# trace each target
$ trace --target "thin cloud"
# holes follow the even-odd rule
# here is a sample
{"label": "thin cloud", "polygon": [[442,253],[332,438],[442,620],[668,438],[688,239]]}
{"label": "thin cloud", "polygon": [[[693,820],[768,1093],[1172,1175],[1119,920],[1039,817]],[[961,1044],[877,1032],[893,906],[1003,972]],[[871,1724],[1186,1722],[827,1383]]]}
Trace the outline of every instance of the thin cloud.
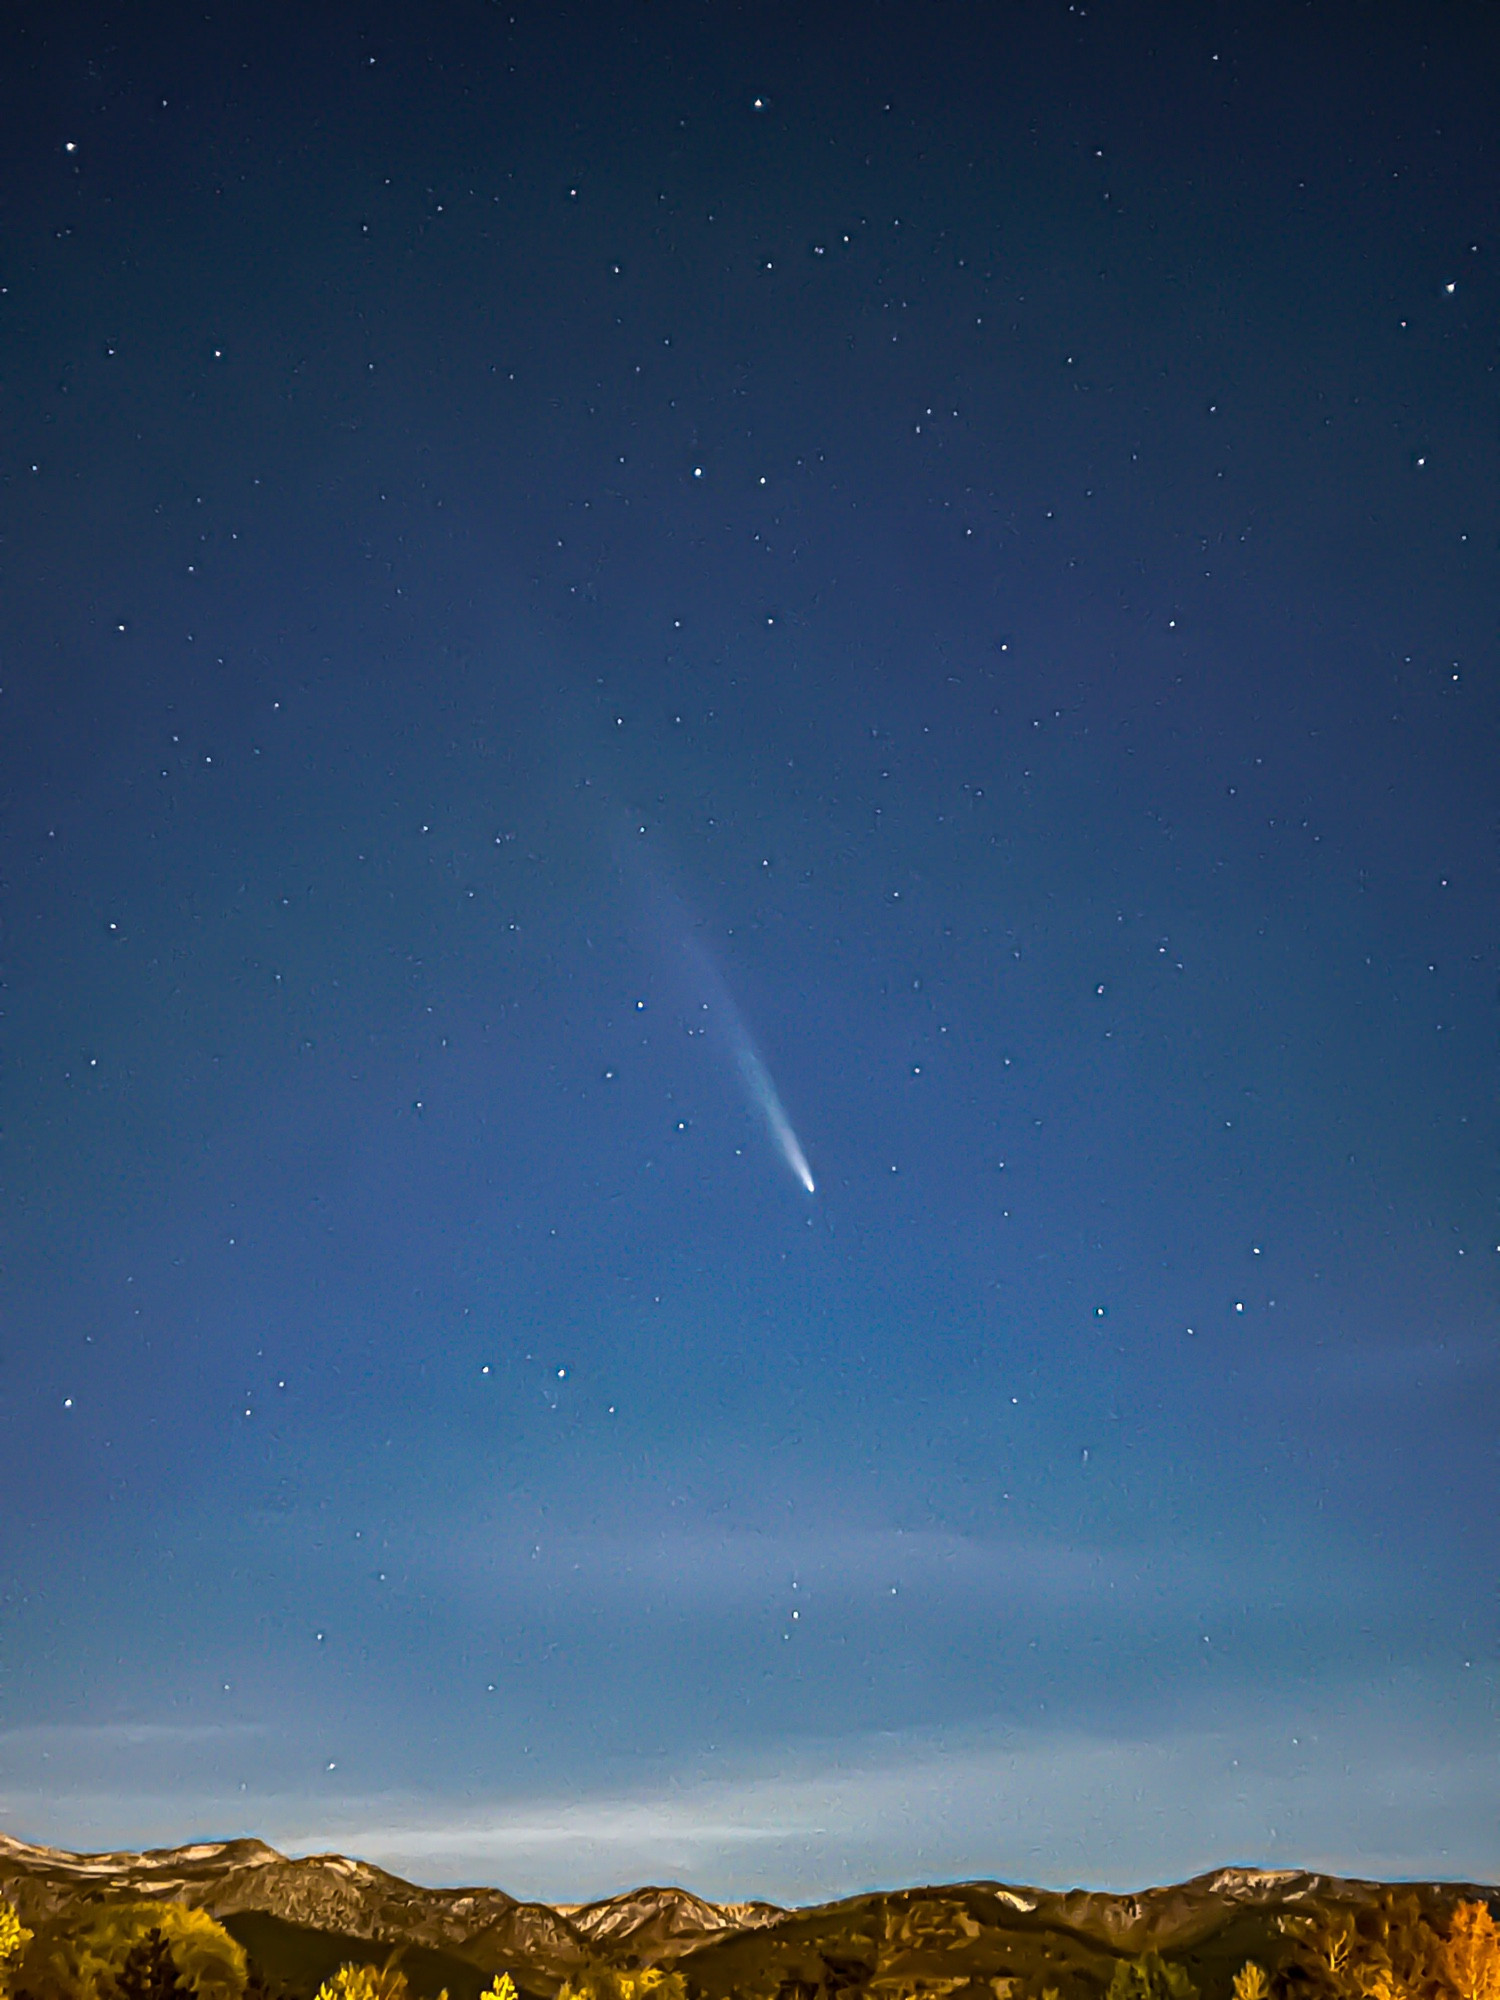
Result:
{"label": "thin cloud", "polygon": [[[1232,1567],[1183,1544],[1092,1545],[1075,1541],[970,1536],[941,1530],[815,1528],[801,1533],[772,1533],[686,1525],[656,1532],[455,1530],[406,1548],[402,1560],[435,1591],[488,1606],[496,1589],[616,1603],[638,1597],[717,1614],[757,1607],[797,1586],[805,1602],[874,1605],[900,1595],[950,1601],[968,1613],[1000,1603],[1060,1614],[1073,1610],[1148,1611],[1188,1601],[1198,1610],[1227,1602],[1240,1610],[1259,1600],[1284,1610],[1302,1583],[1310,1611],[1329,1606],[1328,1580],[1306,1582],[1289,1573],[1281,1551],[1268,1541],[1240,1550]],[[1340,1601],[1358,1597],[1371,1583],[1355,1550],[1338,1567]]]}
{"label": "thin cloud", "polygon": [[1122,1889],[1178,1879],[1225,1862],[1322,1867],[1341,1873],[1486,1879],[1500,1872],[1500,1843],[1490,1810],[1497,1758],[1477,1759],[1460,1726],[1439,1734],[1412,1724],[1401,1696],[1360,1697],[1334,1716],[1290,1712],[1126,1737],[1035,1731],[869,1738],[802,1748],[769,1768],[684,1779],[660,1790],[527,1799],[446,1812],[412,1798],[354,1803],[288,1837],[303,1851],[339,1845],[423,1879],[500,1878],[511,1892],[567,1902],[672,1874],[708,1895],[808,1902],[871,1884],[979,1877],[1065,1886],[1081,1880]]}
{"label": "thin cloud", "polygon": [[32,1724],[0,1729],[0,1753],[34,1749],[47,1751],[72,1750],[87,1752],[106,1749],[216,1743],[240,1737],[266,1735],[270,1726],[262,1722],[232,1721],[188,1724],[151,1721],[113,1721],[100,1723]]}
{"label": "thin cloud", "polygon": [[795,1905],[875,1886],[982,1877],[1063,1887],[1080,1881],[1120,1889],[1179,1879],[1221,1864],[1312,1867],[1367,1876],[1493,1880],[1500,1872],[1500,1842],[1492,1807],[1500,1760],[1487,1738],[1488,1690],[1469,1686],[1435,1725],[1439,1689],[1405,1682],[1257,1708],[1204,1698],[1174,1726],[1128,1734],[1004,1726],[874,1735],[772,1746],[757,1754],[677,1766],[652,1786],[616,1783],[568,1792],[497,1790],[487,1798],[414,1792],[330,1795],[339,1775],[324,1772],[315,1798],[304,1775],[275,1790],[204,1781],[171,1793],[122,1785],[8,1787],[0,1806],[7,1829],[52,1844],[99,1849],[255,1834],[292,1854],[342,1850],[426,1883],[491,1881],[520,1896],[567,1903],[666,1878],[727,1901],[756,1895]]}

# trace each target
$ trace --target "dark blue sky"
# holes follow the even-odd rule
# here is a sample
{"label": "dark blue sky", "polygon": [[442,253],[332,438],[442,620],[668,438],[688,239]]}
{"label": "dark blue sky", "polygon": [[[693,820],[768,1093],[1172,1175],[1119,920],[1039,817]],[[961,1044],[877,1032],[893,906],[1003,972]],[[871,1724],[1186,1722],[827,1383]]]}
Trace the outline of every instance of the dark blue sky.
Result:
{"label": "dark blue sky", "polygon": [[[941,1875],[1135,1884],[1230,1860],[1496,1878],[1496,615],[1499,34],[1485,6],[387,6],[15,7],[0,30],[0,752],[4,808],[3,1325],[0,1329],[0,1828],[66,1845],[247,1833],[566,1899],[667,1875],[712,1893],[799,1898]],[[801,1187],[764,1113],[774,1090],[817,1186]]]}

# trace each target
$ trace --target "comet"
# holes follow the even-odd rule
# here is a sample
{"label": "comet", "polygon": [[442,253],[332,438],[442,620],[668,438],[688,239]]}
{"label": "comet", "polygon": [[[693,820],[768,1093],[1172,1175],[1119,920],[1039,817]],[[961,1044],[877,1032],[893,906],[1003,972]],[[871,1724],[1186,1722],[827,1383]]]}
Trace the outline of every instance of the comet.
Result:
{"label": "comet", "polygon": [[789,1167],[808,1195],[816,1194],[816,1185],[804,1152],[780,1099],[774,1083],[762,1059],[740,1023],[735,1021],[732,1039],[736,1063],[752,1104],[764,1118],[774,1144]]}
{"label": "comet", "polygon": [[640,851],[637,838],[647,830],[636,813],[617,828],[614,853],[625,879],[637,884],[654,930],[667,952],[686,972],[685,988],[712,1024],[724,1050],[729,1056],[752,1110],[763,1122],[775,1150],[803,1191],[811,1197],[818,1191],[811,1167],[766,1063],[723,978],[697,932],[702,928],[656,867]]}
{"label": "comet", "polygon": [[682,944],[701,985],[711,994],[711,1005],[726,1036],[736,1068],[752,1108],[763,1118],[773,1146],[807,1195],[816,1194],[816,1184],[805,1153],[782,1102],[773,1079],[721,976],[697,941],[687,937]]}

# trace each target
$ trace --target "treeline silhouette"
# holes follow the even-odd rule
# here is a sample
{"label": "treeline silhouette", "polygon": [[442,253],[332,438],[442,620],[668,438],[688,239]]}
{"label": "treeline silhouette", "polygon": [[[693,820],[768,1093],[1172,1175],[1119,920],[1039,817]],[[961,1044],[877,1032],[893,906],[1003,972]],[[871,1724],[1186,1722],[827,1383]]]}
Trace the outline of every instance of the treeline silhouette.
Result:
{"label": "treeline silhouette", "polygon": [[[1442,1928],[1427,1917],[1414,1893],[1387,1890],[1365,1908],[1328,1910],[1282,1920],[1287,1949],[1273,1971],[1248,1959],[1232,1979],[1232,2000],[1500,2000],[1500,1928],[1485,1901],[1457,1901]],[[1106,2000],[1205,2000],[1185,1968],[1154,1950],[1116,1962]],[[1058,1988],[1042,1988],[1041,2000],[1062,2000]],[[1229,1996],[1210,1995],[1207,2000],[1229,2000]]]}
{"label": "treeline silhouette", "polygon": [[[1443,1917],[1429,1917],[1414,1894],[1389,1889],[1369,1904],[1283,1917],[1274,1965],[1246,1960],[1224,1990],[1203,1994],[1184,1965],[1156,1951],[1117,1959],[1105,1993],[1092,1981],[969,1980],[975,1999],[1034,2000],[1500,2000],[1500,1926],[1486,1901],[1456,1901]],[[203,1911],[164,1901],[102,1904],[82,1923],[29,1930],[8,1903],[0,1901],[0,2000],[415,2000],[397,1950],[383,1965],[344,1963],[312,1993],[269,1980],[230,1933]],[[691,1978],[680,1971],[600,1965],[576,1971],[553,2000],[698,2000]],[[742,2000],[857,2000],[869,1988],[872,2000],[918,2000],[926,1982],[879,1976],[876,1966],[840,1967],[823,1982],[784,1977],[746,1991]],[[497,1972],[479,2000],[524,2000],[510,1972]]]}

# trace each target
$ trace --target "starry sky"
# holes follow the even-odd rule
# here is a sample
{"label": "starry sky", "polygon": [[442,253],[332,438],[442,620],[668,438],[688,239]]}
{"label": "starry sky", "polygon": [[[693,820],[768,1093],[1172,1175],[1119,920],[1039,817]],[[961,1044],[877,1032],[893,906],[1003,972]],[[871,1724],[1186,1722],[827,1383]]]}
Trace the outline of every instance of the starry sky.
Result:
{"label": "starry sky", "polygon": [[414,1875],[572,1901],[649,1879],[790,1901],[940,1877],[1132,1886],[1230,1862],[1497,1879],[1495,848],[1500,31],[1484,5],[582,3],[73,6],[14,6],[0,29],[0,998],[0,1830],[82,1848],[256,1833],[298,1853],[335,1845]]}

